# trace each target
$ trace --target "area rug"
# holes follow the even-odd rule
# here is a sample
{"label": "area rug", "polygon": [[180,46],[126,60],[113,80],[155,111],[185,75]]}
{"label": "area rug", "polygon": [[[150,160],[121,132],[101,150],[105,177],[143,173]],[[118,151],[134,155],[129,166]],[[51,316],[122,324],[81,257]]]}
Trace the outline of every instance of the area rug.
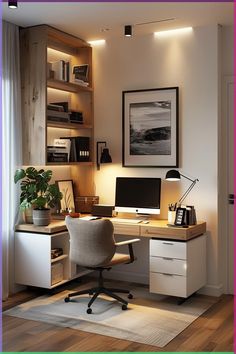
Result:
{"label": "area rug", "polygon": [[149,293],[147,288],[133,286],[132,291],[134,299],[130,301],[127,311],[122,311],[120,304],[115,301],[105,296],[97,298],[92,307],[93,313],[89,315],[86,312],[88,300],[88,296],[82,296],[71,299],[71,302],[65,304],[64,299],[69,291],[63,291],[54,295],[44,295],[15,307],[9,310],[4,312],[4,314],[21,318],[49,323],[59,326],[71,328],[92,333],[104,335],[159,347],[163,347],[173,339],[216,302],[216,298],[198,295],[195,295],[179,306],[176,298],[161,296]]}

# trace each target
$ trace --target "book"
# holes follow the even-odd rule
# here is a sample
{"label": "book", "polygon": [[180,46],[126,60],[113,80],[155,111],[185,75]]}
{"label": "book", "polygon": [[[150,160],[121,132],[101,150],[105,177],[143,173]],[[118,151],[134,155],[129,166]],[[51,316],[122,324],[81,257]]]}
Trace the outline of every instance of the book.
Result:
{"label": "book", "polygon": [[54,111],[63,112],[65,111],[64,106],[59,104],[50,103],[47,105],[47,109],[50,110]]}
{"label": "book", "polygon": [[65,81],[64,78],[64,67],[65,63],[64,60],[58,60],[60,61],[53,62],[52,65],[52,69],[54,72],[54,79],[59,80]]}

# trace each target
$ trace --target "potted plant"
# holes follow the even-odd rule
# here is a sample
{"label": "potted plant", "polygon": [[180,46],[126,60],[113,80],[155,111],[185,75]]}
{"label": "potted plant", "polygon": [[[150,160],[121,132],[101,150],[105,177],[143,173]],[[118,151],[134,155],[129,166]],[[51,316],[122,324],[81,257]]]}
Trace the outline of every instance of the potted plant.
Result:
{"label": "potted plant", "polygon": [[59,190],[57,184],[49,184],[52,177],[52,171],[43,169],[37,170],[33,167],[29,167],[26,169],[17,169],[15,173],[14,178],[15,183],[21,180],[20,187],[21,187],[20,204],[20,208],[24,210],[26,208],[32,205],[33,209],[33,223],[38,226],[47,226],[50,222],[50,209],[56,206],[58,202],[62,199],[62,194]]}

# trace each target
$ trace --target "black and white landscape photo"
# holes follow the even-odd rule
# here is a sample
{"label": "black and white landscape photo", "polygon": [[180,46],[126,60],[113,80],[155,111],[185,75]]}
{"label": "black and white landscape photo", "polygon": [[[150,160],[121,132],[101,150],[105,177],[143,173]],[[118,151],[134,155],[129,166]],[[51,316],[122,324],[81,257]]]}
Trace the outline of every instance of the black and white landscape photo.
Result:
{"label": "black and white landscape photo", "polygon": [[130,155],[171,155],[171,100],[166,100],[164,101],[159,101],[139,103],[131,103],[129,108],[130,136]]}

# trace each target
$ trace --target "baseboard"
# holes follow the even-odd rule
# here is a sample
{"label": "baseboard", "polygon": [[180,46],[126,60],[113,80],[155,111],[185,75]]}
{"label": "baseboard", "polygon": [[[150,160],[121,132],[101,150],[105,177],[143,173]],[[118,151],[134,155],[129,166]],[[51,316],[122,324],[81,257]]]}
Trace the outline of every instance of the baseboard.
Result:
{"label": "baseboard", "polygon": [[217,285],[207,285],[200,289],[198,292],[200,294],[211,296],[219,297],[220,296],[223,294],[223,285],[221,284]]}
{"label": "baseboard", "polygon": [[131,272],[123,272],[112,270],[110,272],[106,272],[104,275],[104,278],[110,279],[137,283],[144,284],[149,284],[149,277],[148,275]]}

